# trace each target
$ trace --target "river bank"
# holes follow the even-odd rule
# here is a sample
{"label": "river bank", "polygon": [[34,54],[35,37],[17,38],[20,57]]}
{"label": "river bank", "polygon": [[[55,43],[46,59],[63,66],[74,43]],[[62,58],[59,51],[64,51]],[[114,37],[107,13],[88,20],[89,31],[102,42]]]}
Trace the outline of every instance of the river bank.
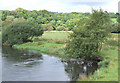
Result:
{"label": "river bank", "polygon": [[[105,59],[97,64],[100,66],[98,67],[102,67],[99,69],[92,75],[87,78],[86,77],[81,79],[78,79],[78,81],[102,81],[100,80],[105,81],[117,81],[118,79],[118,44],[115,44],[119,41],[116,41],[116,39],[118,35],[112,34],[111,39],[104,44],[101,52],[101,56]],[[42,36],[43,37],[38,38],[34,38],[33,42],[30,42],[19,45],[14,45],[13,48],[22,49],[33,50],[37,50],[38,52],[45,53],[51,55],[53,55],[59,57],[63,59],[68,59],[72,58],[66,55],[65,54],[65,45],[68,33],[62,32],[62,37],[61,34],[60,36],[61,32],[57,33],[59,32],[54,33],[56,32],[45,32],[47,33]],[[53,36],[54,34],[54,38]],[[114,40],[111,40],[112,39]]]}
{"label": "river bank", "polygon": [[120,64],[118,60],[119,58],[120,60],[120,57],[118,57],[118,51],[120,50],[119,47],[119,43],[118,39],[119,41],[119,37],[118,35],[120,34],[112,34],[111,38],[103,45],[101,53],[101,56],[104,57],[104,60],[98,63],[98,64],[101,68],[96,70],[93,75],[89,76],[88,78],[84,77],[82,79],[78,79],[78,81],[118,81],[120,82],[118,75],[119,75],[118,70],[119,70],[118,65]]}

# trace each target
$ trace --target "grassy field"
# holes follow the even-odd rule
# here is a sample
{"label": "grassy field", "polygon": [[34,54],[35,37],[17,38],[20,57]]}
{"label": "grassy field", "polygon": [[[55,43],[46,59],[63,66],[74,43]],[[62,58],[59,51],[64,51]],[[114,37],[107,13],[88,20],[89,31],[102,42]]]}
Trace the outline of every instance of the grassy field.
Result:
{"label": "grassy field", "polygon": [[116,23],[117,22],[117,18],[112,18],[111,20]]}
{"label": "grassy field", "polygon": [[64,31],[48,31],[44,32],[45,33],[41,36],[43,37],[41,38],[50,39],[57,40],[55,39],[62,40],[66,40],[67,39],[69,34],[71,31],[66,31],[68,32]]}
{"label": "grassy field", "polygon": [[[118,79],[118,43],[117,38],[118,40],[118,34],[110,34],[112,35],[110,39],[111,40],[106,41],[103,46],[101,53],[101,56],[104,57],[104,60],[98,63],[101,68],[96,71],[95,72],[95,73],[87,78],[82,79],[78,79],[78,81],[96,81],[94,80],[99,81],[117,81]],[[69,34],[69,32],[46,32],[41,36],[43,37],[38,37],[33,39],[34,42],[30,42],[19,45],[15,45],[13,46],[14,48],[23,49],[36,50],[42,53],[45,53],[51,55],[57,56],[61,58],[70,58],[69,56],[65,55],[65,51],[64,49],[67,38]],[[106,62],[108,63],[108,67],[105,67]]]}

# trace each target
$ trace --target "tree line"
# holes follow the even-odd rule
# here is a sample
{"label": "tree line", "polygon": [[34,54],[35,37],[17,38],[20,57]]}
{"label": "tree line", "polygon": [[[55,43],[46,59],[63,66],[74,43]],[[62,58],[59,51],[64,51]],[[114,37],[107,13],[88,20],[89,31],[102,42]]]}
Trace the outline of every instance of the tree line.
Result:
{"label": "tree line", "polygon": [[17,9],[12,11],[6,10],[2,11],[2,17],[1,17],[3,22],[3,26],[7,24],[14,22],[12,21],[21,20],[26,20],[32,22],[38,23],[39,24],[43,24],[41,25],[45,28],[42,28],[46,31],[47,29],[48,31],[52,30],[56,30],[60,31],[62,30],[67,31],[65,30],[70,30],[73,28],[69,27],[72,25],[73,21],[77,21],[79,19],[77,18],[88,17],[90,16],[90,13],[79,13],[75,12],[69,13],[64,13],[50,12],[46,10],[42,10],[36,11],[38,10],[31,10],[33,11],[26,10],[22,8],[17,8]]}
{"label": "tree line", "polygon": [[[1,20],[2,18],[2,27],[5,28],[3,27],[17,21],[24,20],[31,22],[34,22],[42,25],[44,31],[50,31],[54,30],[61,31],[66,31],[70,30],[69,31],[73,29],[75,27],[79,26],[79,24],[82,18],[83,21],[83,18],[88,18],[92,15],[88,12],[85,13],[79,12],[64,13],[52,12],[45,10],[38,10],[40,11],[35,10],[29,11],[31,10],[26,10],[22,8],[18,8],[16,9],[11,11],[7,10],[3,10],[2,13]],[[120,13],[109,13],[109,16],[112,18],[117,18],[119,22],[120,17],[119,14]],[[117,27],[116,29],[117,23],[113,23],[113,26],[115,26],[115,28],[113,28],[111,32],[118,32]]]}

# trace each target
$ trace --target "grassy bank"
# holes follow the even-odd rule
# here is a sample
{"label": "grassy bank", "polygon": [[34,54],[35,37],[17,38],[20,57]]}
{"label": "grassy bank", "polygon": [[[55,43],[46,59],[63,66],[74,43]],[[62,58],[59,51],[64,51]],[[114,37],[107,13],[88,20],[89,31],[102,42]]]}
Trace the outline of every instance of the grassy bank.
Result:
{"label": "grassy bank", "polygon": [[53,32],[43,32],[45,33],[41,36],[43,37],[37,37],[33,38],[33,41],[35,42],[30,42],[19,45],[14,45],[13,48],[21,49],[36,50],[42,53],[45,53],[51,55],[57,56],[61,58],[71,58],[65,55],[65,53],[64,46],[65,48],[65,43],[68,37],[67,37],[69,33],[70,32],[60,31],[62,32],[55,31]]}
{"label": "grassy bank", "polygon": [[[87,79],[86,77],[81,79],[78,79],[78,81],[118,81],[118,51],[116,50],[111,49],[113,48],[108,48],[108,50],[105,50],[101,51],[101,53],[105,58],[105,59],[97,64],[101,65],[103,66],[99,69],[95,71],[93,75],[90,75]],[[109,63],[107,67],[105,67],[105,65],[108,61]]]}
{"label": "grassy bank", "polygon": [[118,69],[119,71],[118,66],[118,50],[119,52],[118,44],[119,46],[118,41],[118,34],[112,34],[112,35],[110,39],[111,40],[109,40],[103,45],[101,53],[101,56],[104,57],[104,60],[98,63],[98,64],[101,68],[95,71],[93,75],[91,75],[87,78],[88,77],[81,78],[83,79],[78,79],[78,81],[118,81]]}
{"label": "grassy bank", "polygon": [[[118,40],[117,42],[118,38],[118,34],[110,34],[112,35],[110,39],[104,43],[101,53],[101,56],[104,57],[104,60],[98,63],[101,68],[94,72],[95,73],[87,78],[79,79],[77,80],[79,81],[117,81],[118,79]],[[35,42],[30,42],[19,45],[15,45],[12,47],[19,49],[23,49],[36,50],[42,53],[45,53],[51,55],[57,56],[61,58],[70,58],[69,56],[65,55],[65,51],[64,49],[68,34],[70,33],[68,32],[46,32],[41,36],[43,37],[37,37],[32,40]]]}

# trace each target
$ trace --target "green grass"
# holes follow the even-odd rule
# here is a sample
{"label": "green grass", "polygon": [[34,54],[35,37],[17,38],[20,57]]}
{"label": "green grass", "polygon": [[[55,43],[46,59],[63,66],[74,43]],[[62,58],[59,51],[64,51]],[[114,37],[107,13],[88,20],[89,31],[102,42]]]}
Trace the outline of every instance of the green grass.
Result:
{"label": "green grass", "polygon": [[118,35],[120,34],[116,33],[111,33],[111,38],[118,38],[119,36]]}
{"label": "green grass", "polygon": [[45,33],[41,36],[43,37],[41,38],[50,39],[57,40],[55,39],[63,40],[68,38],[69,32],[63,31],[48,31],[44,32]]}
{"label": "green grass", "polygon": [[111,20],[116,23],[117,22],[117,18],[112,18]]}

